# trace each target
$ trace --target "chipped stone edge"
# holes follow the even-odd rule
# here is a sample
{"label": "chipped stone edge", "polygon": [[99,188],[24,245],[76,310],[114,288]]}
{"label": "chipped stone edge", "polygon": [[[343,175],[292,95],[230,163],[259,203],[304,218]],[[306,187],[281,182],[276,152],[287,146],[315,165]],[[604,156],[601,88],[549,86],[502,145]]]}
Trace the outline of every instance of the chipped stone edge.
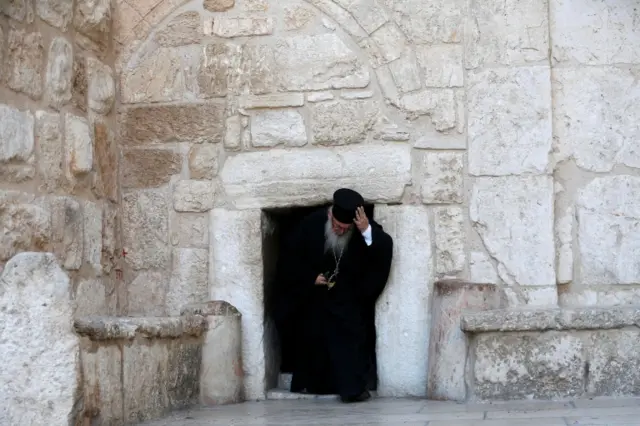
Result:
{"label": "chipped stone edge", "polygon": [[85,336],[94,341],[116,340],[123,339],[133,339],[137,336],[151,339],[158,338],[177,338],[185,336],[200,337],[207,329],[207,322],[205,317],[201,315],[186,315],[178,317],[128,317],[106,316],[93,316],[77,318],[74,321],[74,329],[80,336]]}
{"label": "chipped stone edge", "polygon": [[640,305],[631,307],[589,308],[567,309],[506,309],[477,312],[463,312],[460,322],[460,326],[463,331],[472,333],[493,332],[507,332],[561,330],[585,330],[614,329],[633,326],[640,327]]}

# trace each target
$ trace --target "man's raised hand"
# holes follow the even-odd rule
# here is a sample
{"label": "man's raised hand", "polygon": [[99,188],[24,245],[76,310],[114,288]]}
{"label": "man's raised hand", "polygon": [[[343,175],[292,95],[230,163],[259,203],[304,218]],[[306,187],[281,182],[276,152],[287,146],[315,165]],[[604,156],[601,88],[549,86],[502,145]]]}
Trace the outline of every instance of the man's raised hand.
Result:
{"label": "man's raised hand", "polygon": [[356,213],[356,217],[354,220],[354,222],[361,233],[367,230],[368,226],[369,226],[369,222],[363,207],[361,206],[357,208]]}

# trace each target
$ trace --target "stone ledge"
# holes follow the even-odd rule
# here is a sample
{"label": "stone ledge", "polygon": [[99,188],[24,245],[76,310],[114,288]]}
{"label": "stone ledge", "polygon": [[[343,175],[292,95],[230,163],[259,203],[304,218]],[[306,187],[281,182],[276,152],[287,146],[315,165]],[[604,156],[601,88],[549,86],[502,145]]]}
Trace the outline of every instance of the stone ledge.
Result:
{"label": "stone ledge", "polygon": [[94,341],[125,339],[132,339],[137,336],[147,338],[176,338],[184,336],[200,337],[207,328],[207,323],[205,317],[198,315],[187,315],[179,317],[117,317],[95,316],[78,318],[74,320],[74,328],[79,335],[88,337]]}
{"label": "stone ledge", "polygon": [[627,306],[623,307],[562,309],[506,309],[463,313],[460,323],[461,329],[466,332],[476,333],[489,332],[505,332],[559,330],[586,330],[613,329],[631,326],[640,326],[640,306]]}
{"label": "stone ledge", "polygon": [[184,307],[181,312],[181,315],[186,316],[242,316],[236,307],[225,301],[211,301],[207,302],[190,304]]}

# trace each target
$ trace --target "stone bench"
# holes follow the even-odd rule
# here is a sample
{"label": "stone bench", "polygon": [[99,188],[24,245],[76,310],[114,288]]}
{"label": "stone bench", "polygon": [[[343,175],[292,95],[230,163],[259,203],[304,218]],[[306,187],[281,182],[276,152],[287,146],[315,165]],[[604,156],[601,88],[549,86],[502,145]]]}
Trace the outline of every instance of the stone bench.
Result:
{"label": "stone bench", "polygon": [[505,309],[463,313],[460,322],[461,329],[469,336],[470,346],[467,367],[468,400],[503,400],[526,399],[557,400],[580,397],[619,396],[640,396],[640,306],[621,307],[562,309]]}

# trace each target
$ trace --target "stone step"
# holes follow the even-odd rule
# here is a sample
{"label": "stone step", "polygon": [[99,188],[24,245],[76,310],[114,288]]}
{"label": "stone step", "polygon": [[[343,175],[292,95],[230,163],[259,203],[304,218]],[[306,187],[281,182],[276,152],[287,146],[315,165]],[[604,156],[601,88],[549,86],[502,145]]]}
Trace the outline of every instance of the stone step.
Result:
{"label": "stone step", "polygon": [[[278,380],[278,384],[277,388],[269,390],[267,393],[267,399],[270,400],[331,400],[338,399],[338,395],[321,395],[290,392],[290,387],[292,379],[292,374],[288,373],[280,373]],[[375,397],[376,393],[371,391],[372,397]]]}

